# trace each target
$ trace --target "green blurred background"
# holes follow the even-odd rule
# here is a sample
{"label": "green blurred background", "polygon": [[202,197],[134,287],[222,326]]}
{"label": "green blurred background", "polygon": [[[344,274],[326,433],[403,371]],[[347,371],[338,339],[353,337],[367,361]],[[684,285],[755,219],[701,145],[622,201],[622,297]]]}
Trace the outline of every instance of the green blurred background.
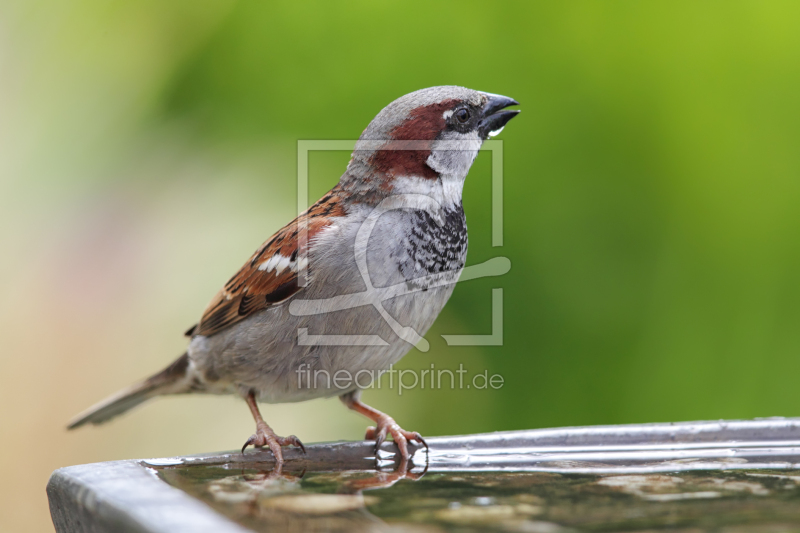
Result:
{"label": "green blurred background", "polygon": [[[505,129],[505,246],[491,248],[490,154],[481,154],[467,181],[464,200],[471,238],[468,264],[503,255],[513,262],[509,275],[461,284],[430,334],[430,353],[411,352],[402,362],[404,368],[458,367],[503,374],[506,385],[500,391],[369,391],[365,397],[410,429],[433,435],[554,426],[800,415],[800,282],[800,4],[792,1],[425,2],[275,3],[252,1],[0,1],[0,339],[0,385],[3,486],[0,490],[0,530],[49,530],[44,485],[56,467],[112,459],[194,453],[236,448],[253,430],[245,405],[233,398],[193,397],[158,400],[103,428],[65,433],[67,419],[106,395],[165,365],[186,347],[181,333],[196,320],[209,299],[260,243],[295,214],[297,139],[354,139],[385,104],[410,91],[434,85],[453,84],[513,96],[524,112]],[[331,399],[263,409],[278,433],[295,433],[305,441],[361,438],[366,422]],[[505,288],[503,347],[447,347],[440,334],[489,334],[491,287]],[[312,153],[310,164],[313,198],[335,184],[348,159],[348,153]]]}

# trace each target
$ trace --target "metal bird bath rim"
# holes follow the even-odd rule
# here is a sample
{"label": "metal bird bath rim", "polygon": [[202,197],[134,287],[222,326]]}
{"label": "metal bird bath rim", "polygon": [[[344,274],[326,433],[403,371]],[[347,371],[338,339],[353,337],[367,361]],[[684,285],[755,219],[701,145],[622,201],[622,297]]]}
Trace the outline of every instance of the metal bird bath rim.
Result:
{"label": "metal bird bath rim", "polygon": [[[681,483],[680,473],[791,470],[800,469],[800,418],[770,418],[745,421],[714,421],[561,428],[503,432],[427,439],[430,448],[413,447],[413,472],[435,475],[459,475],[452,480],[482,473],[518,473],[522,475],[543,475],[626,476],[630,479],[663,479]],[[271,469],[274,463],[269,451],[256,450],[243,454],[239,452],[155,459],[119,461],[67,467],[54,471],[47,488],[53,520],[57,531],[145,531],[150,532],[201,531],[230,532],[252,531],[166,481],[177,469],[204,468],[219,472],[232,472],[240,483],[242,479],[253,485],[245,472]],[[385,442],[376,455],[370,442],[311,444],[306,455],[295,449],[284,450],[287,468],[297,471],[317,473],[346,472],[350,477],[393,471],[396,447]],[[456,509],[431,511],[431,520],[457,520],[470,513]],[[264,481],[255,500],[271,502],[270,520],[277,520],[274,507],[279,500],[264,500]],[[286,488],[270,485],[270,498]],[[515,520],[536,521],[512,514]],[[742,482],[720,486],[749,486]],[[297,487],[292,484],[290,494],[297,495]],[[692,497],[716,492],[700,491]],[[508,504],[501,509],[508,514]],[[301,521],[301,515],[290,515]]]}

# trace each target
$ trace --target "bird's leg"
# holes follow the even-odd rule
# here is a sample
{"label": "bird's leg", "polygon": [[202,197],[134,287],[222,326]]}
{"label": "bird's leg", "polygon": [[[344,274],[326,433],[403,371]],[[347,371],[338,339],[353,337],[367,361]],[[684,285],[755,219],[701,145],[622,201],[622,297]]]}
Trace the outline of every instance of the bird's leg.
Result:
{"label": "bird's leg", "polygon": [[249,444],[258,447],[268,446],[274,455],[276,463],[276,469],[280,475],[281,468],[284,463],[281,446],[293,445],[301,448],[304,454],[306,451],[302,443],[296,436],[282,437],[277,436],[262,418],[256,401],[254,392],[250,391],[245,399],[256,423],[256,433],[247,440],[242,449],[242,454]]}
{"label": "bird's leg", "polygon": [[365,439],[369,440],[376,439],[376,453],[386,438],[387,433],[391,435],[400,452],[401,460],[405,461],[409,460],[408,441],[416,441],[428,448],[427,444],[418,432],[406,431],[399,426],[392,417],[373,408],[360,401],[360,389],[340,396],[340,400],[349,408],[369,418],[375,422],[376,426],[367,428]]}

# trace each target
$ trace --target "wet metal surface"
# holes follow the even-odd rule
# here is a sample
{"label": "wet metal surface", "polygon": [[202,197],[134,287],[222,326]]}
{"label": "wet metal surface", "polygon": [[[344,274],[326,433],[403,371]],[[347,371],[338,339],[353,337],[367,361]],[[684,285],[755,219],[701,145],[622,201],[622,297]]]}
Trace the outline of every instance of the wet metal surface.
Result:
{"label": "wet metal surface", "polygon": [[[287,464],[277,473],[270,452],[259,451],[86,465],[57,470],[48,488],[57,531],[71,531],[68,518],[79,515],[84,522],[98,516],[106,521],[93,531],[196,531],[211,518],[198,519],[202,513],[214,512],[216,522],[208,531],[469,531],[526,531],[530,532],[679,530],[695,532],[800,531],[800,418],[550,429],[428,439],[431,450],[417,449],[407,476],[394,471],[394,446],[386,442],[376,457],[370,443],[340,443],[309,446],[307,456],[294,449],[285,449]],[[119,524],[136,524],[136,528],[119,529]],[[184,515],[193,524],[181,527]],[[143,479],[130,469],[148,473]],[[97,501],[114,503],[98,508]]]}

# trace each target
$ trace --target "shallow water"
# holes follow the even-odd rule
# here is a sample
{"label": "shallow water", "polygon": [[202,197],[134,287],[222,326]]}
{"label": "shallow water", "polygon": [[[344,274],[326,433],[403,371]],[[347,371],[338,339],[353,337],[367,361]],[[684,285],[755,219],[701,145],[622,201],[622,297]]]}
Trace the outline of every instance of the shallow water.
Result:
{"label": "shallow water", "polygon": [[289,464],[280,477],[254,464],[158,466],[159,477],[207,503],[217,511],[251,529],[264,532],[367,531],[518,531],[522,532],[679,530],[690,532],[717,531],[734,533],[800,531],[800,470],[702,470],[648,474],[585,474],[542,472],[484,471],[429,472],[416,479],[394,479],[392,473],[372,470],[304,471]]}

